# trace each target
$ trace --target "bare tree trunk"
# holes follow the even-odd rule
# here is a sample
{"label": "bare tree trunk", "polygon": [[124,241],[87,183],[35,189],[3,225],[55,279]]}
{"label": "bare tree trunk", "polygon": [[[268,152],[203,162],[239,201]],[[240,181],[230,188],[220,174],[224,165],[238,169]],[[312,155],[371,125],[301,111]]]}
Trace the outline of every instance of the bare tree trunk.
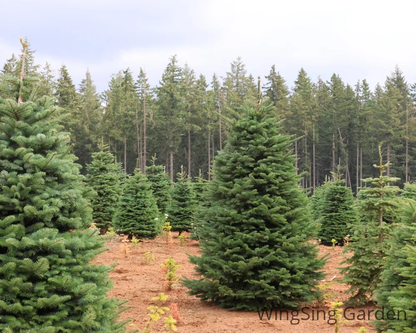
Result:
{"label": "bare tree trunk", "polygon": [[210,171],[211,163],[211,156],[210,139],[210,129],[208,129],[208,139],[207,143],[208,149],[208,180],[211,180],[211,169]]}
{"label": "bare tree trunk", "polygon": [[296,176],[298,173],[298,150],[297,141],[295,141],[295,160]]}
{"label": "bare tree trunk", "polygon": [[313,123],[313,194],[315,194],[316,184],[316,164],[315,147],[315,123]]}
{"label": "bare tree trunk", "polygon": [[406,157],[405,155],[406,161],[406,170],[405,175],[406,183],[408,183],[408,160],[409,162],[408,153],[408,106],[406,109]]}
{"label": "bare tree trunk", "polygon": [[362,181],[363,177],[363,155],[362,148],[360,148],[360,188],[364,187],[363,186],[363,179]]}
{"label": "bare tree trunk", "polygon": [[126,144],[127,146],[126,140],[126,136],[124,136],[124,170],[127,174],[127,149]]}
{"label": "bare tree trunk", "polygon": [[219,97],[219,143],[220,151],[222,151],[222,127],[221,110],[221,92],[219,95],[220,99]]}
{"label": "bare tree trunk", "polygon": [[189,127],[188,132],[188,176],[191,177],[191,132],[190,128],[191,124],[190,117],[190,108],[188,104],[188,123]]}
{"label": "bare tree trunk", "polygon": [[170,155],[169,153],[170,157],[170,179],[173,184],[174,179],[173,170],[173,152],[174,151],[170,150]]}
{"label": "bare tree trunk", "polygon": [[[390,142],[388,142],[387,147],[387,162],[390,162]],[[387,176],[390,176],[390,167],[388,164],[387,169]]]}
{"label": "bare tree trunk", "polygon": [[143,161],[142,166],[143,164],[143,171],[142,169],[143,174],[146,174],[147,154],[146,156],[147,150],[147,146],[146,127],[146,86],[144,90],[143,103],[143,150]]}
{"label": "bare tree trunk", "polygon": [[214,135],[211,136],[212,140],[212,160],[214,160],[215,156],[215,148]]}
{"label": "bare tree trunk", "polygon": [[332,152],[332,172],[335,173],[335,163],[336,165],[335,157],[335,133],[333,133],[333,137]]}
{"label": "bare tree trunk", "polygon": [[359,184],[359,162],[360,164],[359,157],[359,144],[357,141],[356,155],[357,153],[356,160],[356,195],[358,194]]}

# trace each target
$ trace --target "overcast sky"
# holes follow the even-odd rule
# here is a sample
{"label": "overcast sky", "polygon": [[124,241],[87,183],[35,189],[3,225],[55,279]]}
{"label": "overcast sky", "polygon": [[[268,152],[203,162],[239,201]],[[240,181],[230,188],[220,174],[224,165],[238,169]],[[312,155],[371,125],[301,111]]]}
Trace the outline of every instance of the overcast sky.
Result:
{"label": "overcast sky", "polygon": [[106,89],[111,74],[129,66],[137,77],[141,66],[145,69],[152,85],[157,85],[171,56],[177,54],[180,64],[186,63],[198,73],[203,73],[210,82],[213,72],[222,77],[230,68],[230,63],[240,55],[249,74],[265,77],[273,63],[291,87],[301,66],[314,81],[319,77],[327,81],[333,73],[339,74],[346,83],[355,84],[357,80],[366,78],[373,87],[378,82],[382,83],[398,64],[410,84],[416,82],[416,59],[415,26],[416,0],[351,0],[347,1],[327,0],[258,0],[254,1],[238,0],[69,0],[3,0],[1,4],[0,37],[0,65],[14,53],[19,53],[20,48],[19,37],[27,37],[36,53],[36,62],[43,64],[48,60],[56,70],[63,64],[67,65],[74,82],[78,85],[88,67],[99,91]]}

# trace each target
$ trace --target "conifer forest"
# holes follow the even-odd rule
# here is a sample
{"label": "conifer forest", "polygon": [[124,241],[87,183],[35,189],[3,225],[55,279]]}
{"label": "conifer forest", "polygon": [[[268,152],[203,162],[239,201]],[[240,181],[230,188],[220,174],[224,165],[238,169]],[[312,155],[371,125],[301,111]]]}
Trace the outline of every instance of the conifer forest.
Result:
{"label": "conifer forest", "polygon": [[[152,86],[143,67],[137,73],[126,67],[108,76],[108,88],[100,93],[94,84],[94,73],[87,69],[83,81],[75,83],[67,66],[55,67],[37,62],[35,47],[26,39],[20,39],[21,51],[5,59],[0,75],[0,332],[10,333],[221,332],[416,332],[416,184],[416,87],[396,65],[381,83],[371,87],[364,77],[351,86],[335,73],[327,79],[309,77],[306,68],[299,68],[295,82],[287,82],[273,63],[266,77],[251,73],[240,56],[230,62],[229,71],[207,77],[194,71],[189,64],[180,65],[180,53],[167,60],[158,84]],[[324,319],[315,319],[316,310]]]}

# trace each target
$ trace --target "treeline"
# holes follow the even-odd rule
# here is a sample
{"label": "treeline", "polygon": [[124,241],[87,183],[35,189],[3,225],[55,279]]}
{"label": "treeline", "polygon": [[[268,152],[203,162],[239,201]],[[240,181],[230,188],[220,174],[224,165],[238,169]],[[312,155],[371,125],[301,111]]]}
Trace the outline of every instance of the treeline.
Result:
{"label": "treeline", "polygon": [[[268,96],[274,104],[274,115],[283,122],[283,131],[293,137],[293,149],[297,158],[296,166],[303,175],[301,186],[314,190],[334,171],[342,173],[348,186],[355,192],[363,185],[361,179],[376,176],[373,166],[378,160],[378,145],[383,144],[383,158],[393,163],[387,170],[388,175],[400,178],[402,183],[412,181],[416,176],[416,156],[415,115],[416,85],[408,83],[398,67],[387,77],[383,85],[378,84],[372,90],[365,79],[352,86],[343,82],[335,73],[327,82],[320,78],[314,83],[304,69],[300,70],[296,80],[291,88],[273,64],[268,75],[260,80],[249,74],[240,58],[232,62],[230,70],[223,76],[214,75],[210,78],[198,75],[187,65],[180,67],[176,55],[170,59],[157,86],[151,87],[144,69],[135,74],[128,68],[112,75],[107,88],[101,95],[97,92],[89,70],[77,88],[72,80],[67,68],[63,65],[56,76],[48,63],[42,67],[36,64],[33,50],[29,49],[25,65],[27,75],[40,77],[35,95],[54,95],[57,103],[69,115],[63,125],[71,133],[74,151],[82,167],[91,162],[91,153],[98,151],[98,145],[102,143],[109,145],[111,151],[122,164],[126,172],[132,174],[136,166],[144,172],[155,154],[158,164],[163,164],[173,181],[183,165],[186,173],[194,177],[201,173],[204,178],[210,179],[210,165],[218,151],[222,150],[229,133],[229,121],[244,103],[256,103],[263,96]],[[0,90],[6,84],[8,75],[18,75],[21,67],[21,60],[13,55],[5,63],[0,81]]]}

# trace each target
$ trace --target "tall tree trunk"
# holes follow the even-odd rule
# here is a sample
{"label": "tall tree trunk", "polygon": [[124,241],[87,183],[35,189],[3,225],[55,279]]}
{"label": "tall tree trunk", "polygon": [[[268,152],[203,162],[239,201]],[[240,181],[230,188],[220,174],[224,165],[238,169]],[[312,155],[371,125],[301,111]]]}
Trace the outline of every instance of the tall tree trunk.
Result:
{"label": "tall tree trunk", "polygon": [[140,168],[141,172],[143,172],[143,169],[142,148],[143,150],[142,145],[142,127],[140,124],[139,128],[138,139],[139,146],[138,153],[138,165],[139,163],[138,167]]}
{"label": "tall tree trunk", "polygon": [[210,129],[208,129],[208,138],[207,142],[208,154],[208,180],[211,180],[211,168],[210,170],[211,162],[211,153],[210,142],[210,138],[211,134],[210,133]]}
{"label": "tall tree trunk", "polygon": [[363,186],[363,179],[362,181],[363,177],[363,151],[361,147],[360,150],[360,188],[364,187]]}
{"label": "tall tree trunk", "polygon": [[137,167],[141,169],[141,136],[139,127],[138,112],[138,108],[136,105],[136,112],[135,116],[136,120],[136,126],[137,152]]}
{"label": "tall tree trunk", "polygon": [[295,141],[295,162],[296,176],[298,173],[298,148],[297,141]]}
{"label": "tall tree trunk", "polygon": [[222,127],[221,110],[221,92],[219,95],[219,143],[220,151],[222,151]]}
{"label": "tall tree trunk", "polygon": [[173,170],[173,152],[171,149],[169,153],[170,159],[170,179],[173,184],[174,179]]}
{"label": "tall tree trunk", "polygon": [[190,108],[188,104],[188,127],[189,125],[188,134],[188,176],[191,177],[191,132],[190,125],[191,127],[190,112]]}
{"label": "tall tree trunk", "polygon": [[214,160],[215,156],[215,148],[214,135],[211,136],[212,140],[212,160]]}
{"label": "tall tree trunk", "polygon": [[332,172],[335,173],[335,166],[336,162],[335,157],[335,133],[333,133],[333,137],[332,150]]}
{"label": "tall tree trunk", "polygon": [[[389,164],[390,160],[390,142],[388,142],[387,147],[387,161]],[[387,176],[390,176],[390,166],[388,163],[387,170]]]}
{"label": "tall tree trunk", "polygon": [[313,194],[315,194],[316,184],[316,163],[315,146],[315,123],[313,123],[313,182]]}
{"label": "tall tree trunk", "polygon": [[127,174],[127,149],[126,136],[124,136],[124,170]]}
{"label": "tall tree trunk", "polygon": [[405,162],[406,166],[405,177],[406,183],[408,183],[408,160],[409,162],[408,153],[408,119],[408,106],[406,109],[406,150],[405,157],[406,161]]}
{"label": "tall tree trunk", "polygon": [[147,154],[147,146],[146,127],[146,91],[144,88],[143,105],[143,164],[143,174],[146,174]]}
{"label": "tall tree trunk", "polygon": [[359,144],[357,141],[356,154],[357,154],[356,159],[356,195],[358,194],[359,184],[359,162],[360,164],[359,157]]}

